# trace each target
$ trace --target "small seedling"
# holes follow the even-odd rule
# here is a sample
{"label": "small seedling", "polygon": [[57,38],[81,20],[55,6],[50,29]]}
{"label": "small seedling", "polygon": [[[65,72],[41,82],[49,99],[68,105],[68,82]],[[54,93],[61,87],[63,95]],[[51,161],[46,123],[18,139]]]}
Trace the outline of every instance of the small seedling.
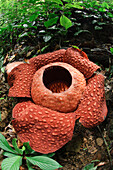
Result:
{"label": "small seedling", "polygon": [[81,170],[96,170],[97,168],[97,166],[94,167],[94,163],[91,163],[87,165]]}
{"label": "small seedling", "polygon": [[19,168],[22,164],[23,161],[27,163],[26,164],[28,168],[28,170],[33,170],[33,167],[34,165],[39,167],[43,170],[54,170],[59,168],[62,167],[60,164],[51,158],[49,158],[55,155],[54,153],[48,154],[41,154],[32,150],[28,142],[23,143],[23,145],[22,149],[19,148],[17,144],[17,140],[15,137],[12,141],[12,144],[14,148],[14,149],[10,146],[4,136],[0,133],[0,148],[4,150],[3,155],[9,158],[5,158],[2,162],[1,166],[2,170],[19,170]]}

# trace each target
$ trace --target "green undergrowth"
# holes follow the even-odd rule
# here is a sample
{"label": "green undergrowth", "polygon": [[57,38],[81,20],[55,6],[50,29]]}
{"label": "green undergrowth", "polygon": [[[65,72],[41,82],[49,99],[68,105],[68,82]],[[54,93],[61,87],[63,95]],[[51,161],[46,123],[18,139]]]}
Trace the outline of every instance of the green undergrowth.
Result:
{"label": "green undergrowth", "polygon": [[0,148],[4,150],[4,153],[3,151],[4,158],[1,165],[2,170],[19,170],[19,169],[21,165],[27,166],[28,170],[32,170],[36,168],[34,167],[39,167],[43,170],[54,170],[59,168],[62,167],[59,163],[52,159],[51,157],[55,155],[55,153],[45,154],[41,154],[32,150],[29,144],[29,142],[23,143],[23,145],[21,149],[18,147],[17,143],[17,139],[15,138],[13,138],[12,142],[13,148],[10,146],[4,136],[0,133]]}
{"label": "green undergrowth", "polygon": [[[0,68],[2,67],[4,58],[7,54],[10,55],[17,55],[13,54],[15,49],[16,49],[15,45],[17,44],[24,47],[27,46],[27,48],[24,48],[24,55],[26,55],[30,50],[31,45],[36,48],[30,51],[34,52],[30,54],[33,56],[36,52],[44,53],[51,45],[55,46],[56,42],[60,48],[66,45],[66,38],[70,32],[75,37],[82,33],[92,31],[83,28],[81,18],[82,18],[85,22],[88,18],[92,25],[95,30],[102,30],[105,25],[112,24],[113,14],[113,2],[109,0],[110,1],[99,1],[89,0],[85,1],[65,0],[41,0],[43,1],[37,0],[0,0],[0,40],[1,38],[0,45]],[[15,52],[18,53],[18,50]]]}

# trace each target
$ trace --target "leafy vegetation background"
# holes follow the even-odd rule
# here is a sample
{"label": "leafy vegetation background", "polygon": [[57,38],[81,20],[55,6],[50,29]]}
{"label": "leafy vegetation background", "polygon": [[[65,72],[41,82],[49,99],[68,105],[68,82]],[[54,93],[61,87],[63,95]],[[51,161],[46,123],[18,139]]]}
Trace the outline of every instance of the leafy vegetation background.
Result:
{"label": "leafy vegetation background", "polygon": [[[83,32],[91,32],[92,30],[85,28],[81,22],[81,20],[91,22],[91,29],[100,30],[106,25],[107,25],[113,21],[113,0],[107,0],[103,1],[103,0],[98,1],[92,0],[79,1],[75,0],[16,0],[0,0],[0,59],[1,61],[0,68],[2,68],[3,60],[6,55],[9,57],[13,55],[18,55],[16,54],[27,56],[31,55],[33,56],[47,51],[51,51],[56,49],[56,43],[59,47],[59,48],[67,46],[68,42],[67,40],[77,36]],[[71,33],[72,37],[68,37],[69,33]],[[20,46],[24,48],[19,51]],[[16,52],[13,51],[16,50]]]}

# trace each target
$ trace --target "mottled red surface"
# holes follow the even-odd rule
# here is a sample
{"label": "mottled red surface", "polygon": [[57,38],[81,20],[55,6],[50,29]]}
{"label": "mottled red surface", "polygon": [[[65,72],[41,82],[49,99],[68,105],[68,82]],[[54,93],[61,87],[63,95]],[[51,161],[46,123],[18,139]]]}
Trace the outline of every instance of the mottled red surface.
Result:
{"label": "mottled red surface", "polygon": [[66,50],[64,49],[60,49],[62,50],[58,50],[50,53],[44,54],[42,54],[30,59],[29,62],[29,63],[34,65],[37,69],[41,68],[41,67],[50,63],[57,62],[64,62],[64,58]]}
{"label": "mottled red surface", "polygon": [[[33,100],[35,104],[44,106],[45,107],[50,108],[50,109],[62,112],[71,112],[75,110],[78,104],[78,103],[82,96],[82,94],[85,88],[86,84],[85,78],[84,78],[83,74],[76,69],[70,65],[66,63],[59,62],[55,62],[42,67],[37,71],[33,77],[33,79],[31,91],[31,95]],[[50,90],[44,86],[43,79],[42,79],[44,71],[48,68],[49,68],[55,66],[59,66],[62,68],[66,68],[64,69],[68,70],[72,77],[72,81],[71,85],[66,91],[59,93],[54,93]]]}
{"label": "mottled red surface", "polygon": [[[101,123],[105,118],[107,114],[107,110],[105,98],[104,85],[104,77],[100,74],[98,75],[93,73],[100,67],[95,64],[89,60],[86,54],[82,50],[71,48],[66,49],[68,50],[60,50],[50,53],[40,55],[29,60],[29,64],[20,64],[9,73],[8,78],[8,82],[10,86],[9,92],[9,96],[18,97],[26,97],[31,98],[31,84],[32,86],[32,94],[33,100],[37,100],[36,94],[37,92],[37,88],[42,91],[39,97],[44,94],[44,90],[41,89],[42,87],[39,88],[38,79],[42,78],[39,73],[35,72],[42,67],[48,64],[58,62],[67,63],[77,69],[83,74],[85,78],[88,78],[87,83],[85,90],[82,90],[83,96],[82,95],[75,105],[77,105],[77,109],[70,113],[64,113],[53,111],[58,109],[52,106],[52,109],[47,109],[46,107],[40,106],[35,104],[30,101],[20,102],[22,103],[17,104],[13,110],[13,117],[15,118],[12,122],[14,127],[22,142],[26,142],[30,141],[30,145],[35,151],[43,153],[48,153],[53,152],[59,149],[71,139],[73,135],[73,131],[75,123],[75,120],[79,118],[79,122],[84,126],[90,128],[95,126]],[[63,93],[58,90],[60,95],[68,91],[71,88],[65,87]],[[53,93],[54,84],[50,85],[50,90],[52,95],[57,93]],[[71,93],[76,97],[76,91],[79,91],[77,86],[77,89]],[[55,106],[59,107],[58,105],[59,101],[55,101]],[[45,101],[50,100],[52,101],[51,97],[47,97]],[[68,102],[62,106],[66,108],[68,106]],[[69,101],[73,102],[73,98],[70,98]],[[77,79],[77,85],[80,84]],[[80,80],[81,83],[84,80]],[[85,85],[83,82],[83,86]],[[35,101],[38,105],[37,101]]]}
{"label": "mottled red surface", "polygon": [[16,67],[21,64],[23,64],[23,62],[15,62],[7,64],[6,69],[8,75],[15,67]]}
{"label": "mottled red surface", "polygon": [[24,110],[29,107],[29,106],[33,104],[30,100],[26,100],[28,101],[23,101],[17,104],[16,105],[13,109],[12,113],[12,117],[15,118],[21,117],[22,115],[23,112],[24,114]]}
{"label": "mottled red surface", "polygon": [[84,126],[88,128],[94,127],[94,126],[98,125],[105,120],[107,113],[107,109],[105,97],[104,84],[104,76],[101,74],[96,74],[88,80],[88,83],[82,97],[81,102],[78,107],[76,111],[75,110],[75,115],[79,117],[80,117],[79,122]]}
{"label": "mottled red surface", "polygon": [[99,66],[92,62],[87,58],[86,59],[86,55],[85,55],[82,53],[81,53],[77,50],[73,48],[68,48],[66,51],[64,60],[67,64],[68,63],[77,69],[82,73],[83,73],[86,78],[87,78],[91,77],[96,70],[100,68]]}
{"label": "mottled red surface", "polygon": [[[35,151],[40,152],[45,154],[48,153],[53,152],[59,149],[69,141],[72,139],[75,122],[74,114],[72,113],[64,114],[66,113],[61,113],[45,108],[41,107],[37,105],[32,104],[19,114],[18,109],[16,115],[19,118],[17,118],[12,121],[13,126],[15,129],[19,137],[22,142],[26,142],[30,141],[30,145]],[[22,106],[20,103],[20,107]],[[18,116],[17,114],[18,112]]]}
{"label": "mottled red surface", "polygon": [[33,68],[35,67],[29,64],[25,63],[23,64],[21,64],[12,70],[8,75],[8,84],[12,87],[10,87],[8,96],[13,97],[31,97],[30,91],[31,89],[31,85],[33,76],[36,71],[36,68]]}

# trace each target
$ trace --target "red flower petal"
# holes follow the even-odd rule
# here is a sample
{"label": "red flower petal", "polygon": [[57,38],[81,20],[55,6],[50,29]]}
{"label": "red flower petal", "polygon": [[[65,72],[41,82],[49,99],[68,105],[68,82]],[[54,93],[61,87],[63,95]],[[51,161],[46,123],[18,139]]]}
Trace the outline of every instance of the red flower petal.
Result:
{"label": "red flower petal", "polygon": [[36,57],[30,59],[29,62],[30,64],[34,64],[36,67],[38,69],[43,66],[50,63],[57,62],[63,62],[64,61],[64,57],[65,53],[66,50],[62,49],[60,50],[58,50],[53,52],[40,55],[39,55]]}
{"label": "red flower petal", "polygon": [[89,60],[83,52],[78,51],[78,49],[70,48],[69,48],[66,50],[65,57],[64,61],[68,63],[77,69],[84,74],[85,77],[87,78],[91,77],[96,70],[100,68],[100,67],[95,64]]}
{"label": "red flower petal", "polygon": [[[46,154],[47,153],[53,152],[57,150],[67,143],[69,141],[72,139],[75,122],[74,115],[73,113],[69,113],[67,114],[61,113],[45,108],[41,107],[37,105],[32,104],[23,111],[23,113],[21,113],[20,112],[21,116],[13,120],[12,123],[19,137],[22,142],[26,142],[30,141],[30,144],[31,148],[38,152]],[[18,110],[17,112],[18,116],[19,114]],[[18,109],[18,108],[19,107],[15,108]],[[20,106],[21,108],[21,103]]]}
{"label": "red flower petal", "polygon": [[104,76],[100,74],[94,76],[88,80],[88,85],[87,85],[83,95],[83,99],[82,97],[81,102],[79,105],[77,110],[75,111],[76,117],[80,117],[80,118],[79,122],[83,124],[82,125],[88,128],[90,128],[100,124],[100,123],[104,121],[107,114],[107,108],[105,99],[104,82]]}
{"label": "red flower petal", "polygon": [[13,97],[31,97],[30,91],[31,87],[32,80],[33,76],[36,71],[36,68],[33,68],[35,67],[29,64],[25,63],[26,64],[21,64],[15,68],[9,73],[8,78],[8,84],[12,87],[9,89],[9,93],[8,96]]}
{"label": "red flower petal", "polygon": [[14,118],[17,118],[23,115],[21,114],[25,112],[21,112],[23,111],[28,107],[31,105],[33,105],[33,103],[29,100],[25,100],[27,101],[23,101],[17,104],[16,105],[13,109],[12,114],[13,119]]}
{"label": "red flower petal", "polygon": [[86,58],[87,60],[88,58],[87,54],[83,51],[79,49],[76,48],[76,49],[81,55],[81,56]]}
{"label": "red flower petal", "polygon": [[6,69],[7,74],[9,74],[11,71],[12,70],[19,65],[25,63],[23,62],[15,62],[7,64]]}

